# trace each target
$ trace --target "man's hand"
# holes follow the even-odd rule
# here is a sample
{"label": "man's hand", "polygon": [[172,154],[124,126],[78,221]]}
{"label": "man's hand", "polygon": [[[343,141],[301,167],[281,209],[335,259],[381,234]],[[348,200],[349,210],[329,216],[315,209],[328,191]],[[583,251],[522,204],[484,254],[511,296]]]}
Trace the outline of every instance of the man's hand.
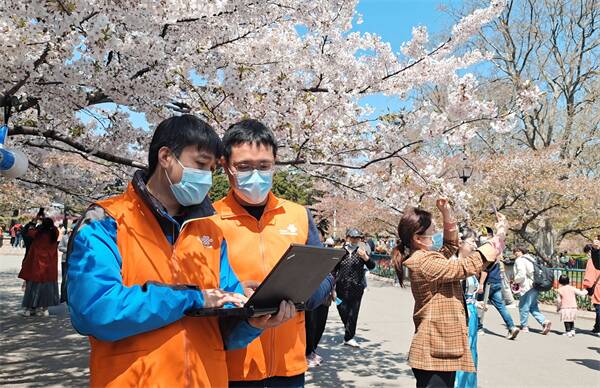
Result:
{"label": "man's hand", "polygon": [[244,291],[244,295],[248,298],[250,298],[253,294],[260,284],[259,282],[252,280],[247,280],[249,281],[245,281],[241,282]]}
{"label": "man's hand", "polygon": [[266,329],[278,326],[287,321],[291,319],[296,313],[296,309],[293,303],[288,301],[282,301],[280,304],[278,313],[274,316],[270,314],[259,317],[251,318],[248,319],[248,323],[254,327],[260,329]]}
{"label": "man's hand", "polygon": [[224,291],[220,289],[208,289],[206,290],[202,290],[202,294],[204,299],[204,308],[217,308],[222,306],[227,303],[231,303],[238,307],[242,307],[248,298],[242,294]]}
{"label": "man's hand", "polygon": [[480,285],[477,291],[478,294],[484,294],[484,290],[483,286]]}
{"label": "man's hand", "polygon": [[361,248],[358,248],[357,253],[359,257],[361,257],[362,260],[366,262],[367,260],[368,262],[369,258],[368,254],[367,254],[365,249]]}

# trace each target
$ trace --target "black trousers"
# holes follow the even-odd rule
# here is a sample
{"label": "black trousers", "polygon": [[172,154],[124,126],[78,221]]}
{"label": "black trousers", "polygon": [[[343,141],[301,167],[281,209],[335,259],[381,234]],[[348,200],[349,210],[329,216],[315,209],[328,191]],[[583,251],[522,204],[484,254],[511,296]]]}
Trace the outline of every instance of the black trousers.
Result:
{"label": "black trousers", "polygon": [[566,322],[565,320],[564,324],[566,333],[567,332],[574,330],[574,322]]}
{"label": "black trousers", "polygon": [[306,354],[307,356],[316,350],[320,341],[326,326],[327,317],[328,317],[329,306],[325,305],[322,305],[311,311],[305,311],[306,344]]}
{"label": "black trousers", "polygon": [[594,304],[595,312],[596,312],[595,323],[592,331],[595,333],[600,333],[600,304]]}
{"label": "black trousers", "polygon": [[412,370],[414,375],[416,379],[416,388],[453,388],[455,383],[456,371],[451,372],[431,371],[424,370],[418,369],[413,368]]}
{"label": "black trousers", "polygon": [[337,308],[340,316],[345,327],[345,331],[344,340],[348,341],[355,336],[358,317],[362,298],[362,293],[351,298],[347,297],[343,299],[341,304],[337,305]]}
{"label": "black trousers", "polygon": [[280,387],[299,388],[304,387],[305,381],[305,375],[303,374],[289,377],[283,377],[277,376],[257,381],[229,381],[229,387],[232,388],[242,387],[265,388],[271,388]]}
{"label": "black trousers", "polygon": [[61,267],[62,277],[60,291],[60,303],[67,302],[67,290],[66,286],[67,268],[67,263],[65,262],[61,262]]}

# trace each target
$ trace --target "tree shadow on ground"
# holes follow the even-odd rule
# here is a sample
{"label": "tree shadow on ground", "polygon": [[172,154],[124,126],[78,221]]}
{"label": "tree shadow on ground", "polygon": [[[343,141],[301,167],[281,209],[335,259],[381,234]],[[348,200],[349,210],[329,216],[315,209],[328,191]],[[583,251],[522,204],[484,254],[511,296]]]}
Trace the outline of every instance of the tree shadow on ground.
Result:
{"label": "tree shadow on ground", "polygon": [[600,360],[596,359],[566,359],[566,361],[570,361],[576,363],[576,364],[584,366],[593,370],[600,371]]}
{"label": "tree shadow on ground", "polygon": [[488,335],[493,336],[504,338],[506,336],[501,334],[500,334],[490,330],[486,328],[481,329],[483,330],[484,335]]}
{"label": "tree shadow on ground", "polygon": [[356,349],[349,346],[343,345],[343,334],[338,334],[343,330],[341,326],[328,321],[328,326],[317,351],[325,360],[321,366],[311,369],[306,378],[306,383],[318,386],[337,387],[358,387],[363,386],[346,374],[342,377],[339,373],[346,372],[363,377],[374,376],[383,381],[372,385],[398,386],[397,379],[401,376],[413,376],[407,361],[407,354],[399,352],[394,352],[382,349],[381,343],[368,340],[360,335],[369,330],[358,329],[358,334],[355,338],[361,345],[361,349]]}
{"label": "tree shadow on ground", "polygon": [[24,317],[20,315],[23,292],[21,288],[21,282],[15,273],[2,272],[0,276],[0,281],[2,285],[2,295],[0,299],[0,329],[3,337],[0,346],[0,384],[12,386],[19,384],[27,386],[48,386],[52,385],[71,386],[86,386],[88,382],[88,361],[89,347],[87,338],[76,333],[72,327],[64,306],[52,309],[50,317]]}

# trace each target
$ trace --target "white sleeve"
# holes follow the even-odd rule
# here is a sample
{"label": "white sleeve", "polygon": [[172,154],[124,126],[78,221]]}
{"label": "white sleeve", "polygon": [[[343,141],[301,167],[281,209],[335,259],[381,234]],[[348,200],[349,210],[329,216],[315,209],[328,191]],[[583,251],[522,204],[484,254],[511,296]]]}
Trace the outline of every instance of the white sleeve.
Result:
{"label": "white sleeve", "polygon": [[574,288],[575,290],[576,295],[580,296],[584,297],[582,296],[586,296],[588,295],[587,290],[580,290],[576,288]]}
{"label": "white sleeve", "polygon": [[527,273],[526,264],[525,259],[518,258],[515,262],[515,267],[514,282],[518,284],[521,284],[525,282]]}

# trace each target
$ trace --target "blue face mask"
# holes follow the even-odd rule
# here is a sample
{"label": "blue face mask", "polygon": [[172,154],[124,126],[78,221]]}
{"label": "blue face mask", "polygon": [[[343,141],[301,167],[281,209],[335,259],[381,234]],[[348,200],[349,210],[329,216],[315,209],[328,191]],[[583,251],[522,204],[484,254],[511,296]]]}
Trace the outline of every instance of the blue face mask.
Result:
{"label": "blue face mask", "polygon": [[165,170],[165,174],[170,184],[170,187],[178,203],[183,206],[188,206],[200,204],[204,200],[212,185],[212,172],[210,171],[184,167],[177,158],[177,161],[183,169],[182,177],[180,182],[176,184],[172,183]]}
{"label": "blue face mask", "polygon": [[440,232],[438,232],[432,236],[432,243],[431,250],[435,250],[436,251],[440,250],[443,246],[443,234]]}
{"label": "blue face mask", "polygon": [[260,204],[266,199],[271,189],[272,185],[273,171],[260,171],[256,169],[252,171],[242,172],[237,172],[235,175],[236,184],[235,191],[244,201],[250,204]]}

